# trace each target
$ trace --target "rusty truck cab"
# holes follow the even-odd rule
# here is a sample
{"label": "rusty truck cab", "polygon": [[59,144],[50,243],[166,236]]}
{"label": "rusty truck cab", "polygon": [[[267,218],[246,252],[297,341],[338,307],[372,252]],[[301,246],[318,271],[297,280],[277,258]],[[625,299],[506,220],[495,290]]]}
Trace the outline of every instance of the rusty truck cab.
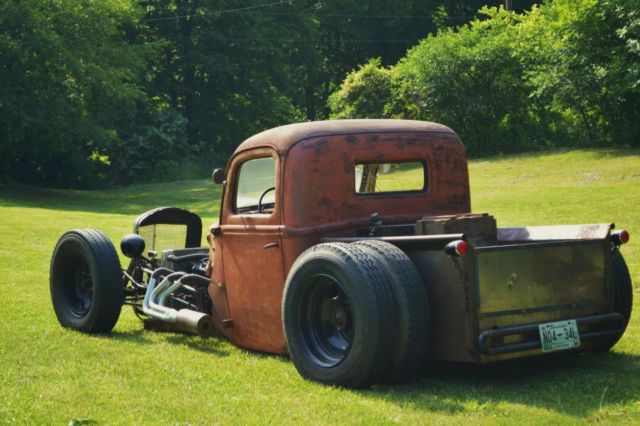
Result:
{"label": "rusty truck cab", "polygon": [[[217,327],[233,342],[243,347],[277,353],[286,353],[281,321],[281,299],[286,276],[295,259],[306,249],[329,237],[356,237],[356,229],[371,226],[371,214],[378,213],[386,225],[411,224],[425,215],[464,213],[470,211],[470,201],[466,155],[464,147],[455,132],[445,126],[433,123],[393,120],[342,120],[331,122],[315,122],[289,125],[265,131],[248,139],[238,147],[228,163],[219,224],[212,229],[215,244],[214,267],[210,293],[215,306]],[[356,186],[357,168],[376,163],[413,163],[421,167],[423,176],[421,187],[407,190],[359,193]]]}

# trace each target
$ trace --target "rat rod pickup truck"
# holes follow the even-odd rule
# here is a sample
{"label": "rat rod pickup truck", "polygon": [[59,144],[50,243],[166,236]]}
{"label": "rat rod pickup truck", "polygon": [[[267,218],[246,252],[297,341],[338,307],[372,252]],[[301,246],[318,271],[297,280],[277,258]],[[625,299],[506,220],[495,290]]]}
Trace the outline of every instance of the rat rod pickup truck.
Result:
{"label": "rat rod pickup truck", "polygon": [[630,238],[626,231],[613,232],[614,224],[568,225],[498,228],[491,214],[471,214],[466,150],[455,132],[440,124],[393,120],[348,120],[287,125],[263,132],[240,144],[225,168],[214,171],[214,181],[223,186],[219,221],[206,232],[208,247],[201,247],[202,223],[197,214],[166,206],[138,216],[133,233],[122,240],[121,251],[132,260],[124,270],[110,240],[97,230],[72,230],[60,237],[51,262],[50,290],[56,315],[63,326],[91,333],[110,331],[117,322],[123,304],[130,305],[145,322],[145,327],[224,337],[242,348],[289,355],[302,377],[330,384],[359,388],[380,380],[405,378],[428,360],[486,363],[559,351],[607,351],[620,339],[628,323],[632,305],[632,285],[627,266],[618,248]]}

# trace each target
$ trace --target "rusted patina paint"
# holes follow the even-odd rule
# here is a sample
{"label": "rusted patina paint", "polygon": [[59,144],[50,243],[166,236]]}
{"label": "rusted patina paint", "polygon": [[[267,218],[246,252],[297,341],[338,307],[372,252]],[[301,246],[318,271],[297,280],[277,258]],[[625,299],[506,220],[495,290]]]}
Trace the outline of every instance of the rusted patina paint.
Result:
{"label": "rusted patina paint", "polygon": [[[215,237],[214,266],[209,292],[214,302],[216,325],[232,342],[246,348],[277,353],[286,353],[281,320],[281,299],[287,273],[295,260],[303,251],[327,237],[337,236],[354,237],[356,229],[371,224],[370,214],[377,212],[386,224],[411,223],[426,215],[464,213],[470,212],[467,162],[464,147],[455,132],[445,126],[433,123],[396,120],[341,120],[295,124],[268,130],[250,138],[238,147],[227,166],[227,181],[222,202],[219,235]],[[421,192],[388,193],[371,195],[356,194],[354,186],[355,163],[419,161],[426,163],[428,188]],[[272,214],[236,214],[233,209],[239,167],[247,160],[273,155],[276,160],[276,206]]]}

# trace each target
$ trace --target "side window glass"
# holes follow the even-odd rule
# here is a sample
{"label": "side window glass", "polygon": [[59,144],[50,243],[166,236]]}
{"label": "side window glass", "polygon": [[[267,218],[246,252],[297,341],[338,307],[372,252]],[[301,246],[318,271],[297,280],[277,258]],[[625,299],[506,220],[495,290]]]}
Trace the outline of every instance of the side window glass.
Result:
{"label": "side window glass", "polygon": [[271,156],[247,161],[240,166],[235,202],[235,209],[236,213],[252,214],[263,213],[269,214],[273,212],[275,205],[275,159]]}

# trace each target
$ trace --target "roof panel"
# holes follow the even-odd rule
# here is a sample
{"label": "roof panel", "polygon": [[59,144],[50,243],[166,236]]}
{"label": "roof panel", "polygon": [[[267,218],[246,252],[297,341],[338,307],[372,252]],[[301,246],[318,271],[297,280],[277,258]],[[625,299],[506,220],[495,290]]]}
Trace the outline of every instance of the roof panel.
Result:
{"label": "roof panel", "polygon": [[359,119],[355,120],[339,120],[306,122],[286,125],[267,130],[250,137],[239,145],[235,153],[258,147],[270,146],[282,153],[287,151],[299,141],[311,138],[335,135],[372,133],[390,133],[394,132],[417,133],[445,133],[456,134],[451,129],[443,125],[431,122],[404,120],[370,119]]}

